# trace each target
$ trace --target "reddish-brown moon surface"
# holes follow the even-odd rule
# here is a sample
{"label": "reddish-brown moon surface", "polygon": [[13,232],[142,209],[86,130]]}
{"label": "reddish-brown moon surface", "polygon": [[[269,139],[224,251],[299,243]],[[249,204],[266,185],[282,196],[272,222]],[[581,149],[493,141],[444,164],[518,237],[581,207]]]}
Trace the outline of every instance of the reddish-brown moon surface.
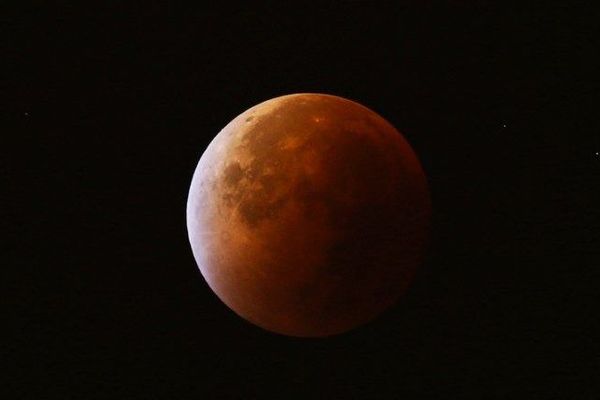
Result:
{"label": "reddish-brown moon surface", "polygon": [[339,334],[369,321],[393,304],[407,289],[422,259],[430,217],[430,202],[425,175],[412,148],[397,130],[376,113],[357,103],[337,96],[305,93],[282,96],[258,104],[233,119],[213,140],[202,155],[192,179],[187,206],[187,223],[189,238],[196,261],[209,286],[225,304],[243,318],[267,330],[291,336],[316,337]]}

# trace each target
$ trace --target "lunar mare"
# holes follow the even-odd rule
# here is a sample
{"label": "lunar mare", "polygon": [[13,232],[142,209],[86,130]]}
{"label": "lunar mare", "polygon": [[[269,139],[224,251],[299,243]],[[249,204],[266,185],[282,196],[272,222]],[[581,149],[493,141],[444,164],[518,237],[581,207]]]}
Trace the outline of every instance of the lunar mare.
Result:
{"label": "lunar mare", "polygon": [[414,152],[399,132],[379,115],[358,103],[335,96],[308,93],[283,96],[260,103],[237,116],[217,135],[204,152],[193,175],[187,203],[187,228],[193,253],[202,274],[210,287],[225,304],[243,318],[267,330],[293,336],[311,337],[338,334],[369,321],[391,305],[404,293],[421,261],[429,223],[430,205],[425,175]]}

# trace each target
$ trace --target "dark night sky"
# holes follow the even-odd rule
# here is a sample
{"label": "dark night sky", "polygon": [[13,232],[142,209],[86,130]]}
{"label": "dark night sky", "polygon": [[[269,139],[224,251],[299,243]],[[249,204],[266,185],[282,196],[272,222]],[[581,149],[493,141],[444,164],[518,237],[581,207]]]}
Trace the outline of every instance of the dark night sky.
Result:
{"label": "dark night sky", "polygon": [[[4,65],[9,67],[3,110],[16,135],[3,128],[2,186],[9,191],[1,205],[8,235],[3,296],[9,337],[1,346],[10,365],[7,382],[0,387],[14,398],[35,398],[36,390],[58,398],[340,398],[548,398],[591,399],[599,396],[592,380],[600,373],[596,306],[600,252],[600,198],[591,194],[600,184],[600,130],[595,109],[599,101],[597,20],[590,11],[546,2],[543,9],[524,6],[502,10],[488,2],[449,1],[437,4],[412,0],[393,7],[358,2],[306,7],[207,9],[201,6],[143,4],[44,6],[37,4],[3,7]],[[296,339],[268,333],[240,319],[217,299],[202,279],[189,248],[185,223],[185,203],[193,169],[208,143],[231,118],[258,102],[292,92],[325,92],[353,99],[380,113],[403,133],[418,154],[429,179],[434,210],[432,236],[426,262],[406,297],[377,320],[348,334],[320,340]]]}

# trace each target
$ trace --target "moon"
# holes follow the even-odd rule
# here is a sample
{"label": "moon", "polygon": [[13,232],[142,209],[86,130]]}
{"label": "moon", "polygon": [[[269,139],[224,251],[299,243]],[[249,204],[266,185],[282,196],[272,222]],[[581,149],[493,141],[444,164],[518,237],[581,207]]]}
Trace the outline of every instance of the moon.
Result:
{"label": "moon", "polygon": [[296,337],[321,337],[339,334],[367,323],[391,306],[405,293],[422,261],[430,219],[430,199],[425,175],[415,152],[401,134],[381,116],[359,103],[337,96],[313,93],[300,93],[273,98],[252,107],[236,117],[219,132],[203,153],[192,178],[187,204],[187,230],[193,254],[203,276],[211,289],[228,307],[244,319],[268,331]]}

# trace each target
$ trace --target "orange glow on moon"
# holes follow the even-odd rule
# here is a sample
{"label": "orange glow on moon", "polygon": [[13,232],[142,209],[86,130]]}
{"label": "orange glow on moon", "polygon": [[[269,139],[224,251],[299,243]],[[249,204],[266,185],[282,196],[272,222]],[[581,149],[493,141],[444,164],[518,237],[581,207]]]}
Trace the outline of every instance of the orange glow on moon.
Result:
{"label": "orange glow on moon", "polygon": [[358,103],[335,96],[319,94],[293,94],[272,99],[252,107],[235,118],[214,138],[200,159],[192,180],[187,205],[188,233],[194,256],[208,285],[225,304],[243,318],[267,330],[292,336],[315,337],[339,334],[369,321],[396,302],[409,285],[422,259],[430,216],[430,203],[425,176],[415,153],[400,133],[379,115]]}

